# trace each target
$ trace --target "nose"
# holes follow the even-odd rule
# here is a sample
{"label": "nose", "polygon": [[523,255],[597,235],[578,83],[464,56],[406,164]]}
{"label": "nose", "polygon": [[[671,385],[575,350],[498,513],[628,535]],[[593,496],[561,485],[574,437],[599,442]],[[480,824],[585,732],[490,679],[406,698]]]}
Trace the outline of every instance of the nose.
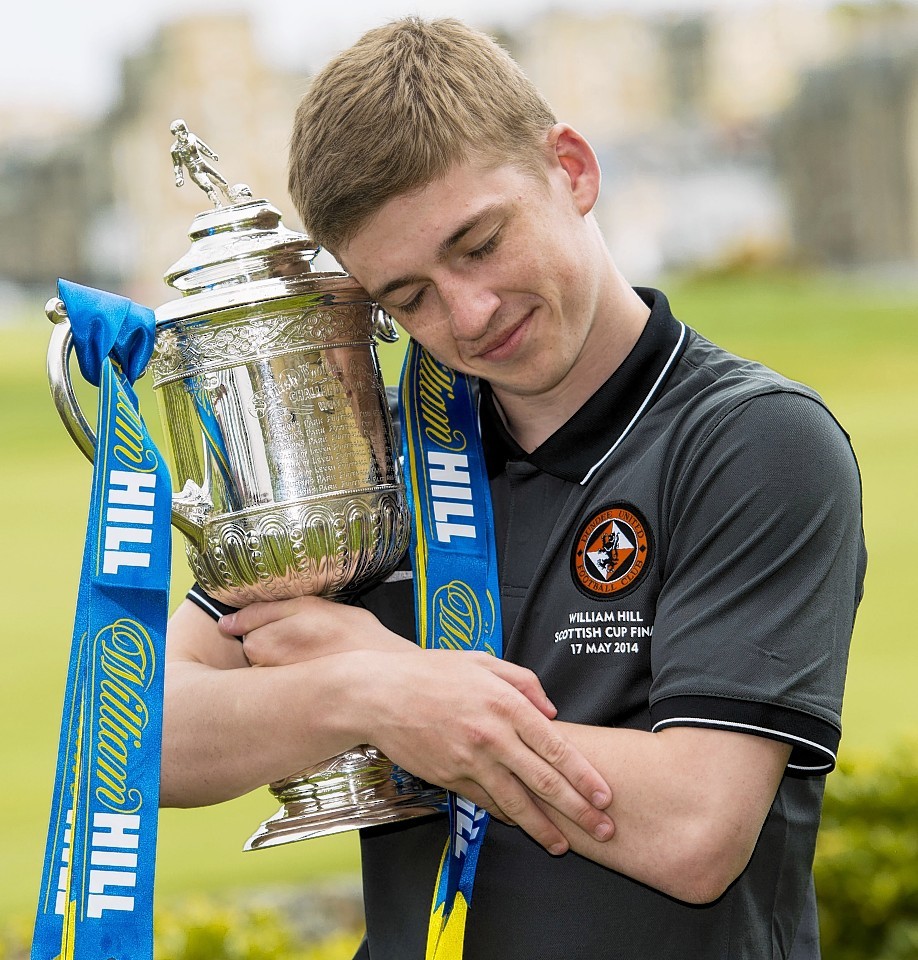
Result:
{"label": "nose", "polygon": [[486,286],[473,282],[468,278],[453,278],[439,284],[439,294],[448,317],[452,335],[456,341],[475,341],[485,335],[494,314],[500,306],[500,297]]}

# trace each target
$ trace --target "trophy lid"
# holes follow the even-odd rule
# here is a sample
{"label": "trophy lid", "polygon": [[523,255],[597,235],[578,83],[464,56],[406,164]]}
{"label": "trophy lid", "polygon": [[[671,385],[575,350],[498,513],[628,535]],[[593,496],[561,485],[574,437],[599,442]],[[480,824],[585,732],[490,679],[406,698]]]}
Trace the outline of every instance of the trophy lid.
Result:
{"label": "trophy lid", "polygon": [[306,235],[284,227],[279,209],[265,199],[255,199],[246,184],[230,186],[210,161],[218,159],[211,149],[191,132],[182,120],[175,120],[170,129],[177,136],[171,151],[177,187],[183,185],[185,172],[208,196],[215,207],[196,215],[188,231],[192,247],[164,273],[164,281],[183,295],[180,299],[169,301],[155,310],[158,325],[222,310],[307,293],[329,294],[337,302],[370,302],[367,294],[348,274],[341,272],[313,272],[311,262],[321,248]]}

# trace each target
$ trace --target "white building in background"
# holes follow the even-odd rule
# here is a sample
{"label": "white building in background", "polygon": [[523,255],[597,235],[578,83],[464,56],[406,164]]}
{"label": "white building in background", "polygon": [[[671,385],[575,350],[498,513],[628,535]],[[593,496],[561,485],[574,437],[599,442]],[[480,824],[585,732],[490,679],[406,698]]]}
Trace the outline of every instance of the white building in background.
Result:
{"label": "white building in background", "polygon": [[207,197],[188,177],[180,190],[174,186],[170,149],[173,139],[170,123],[179,117],[220,156],[216,166],[230,183],[247,182],[256,197],[267,197],[280,207],[289,226],[295,220],[287,198],[286,175],[288,143],[295,106],[305,86],[305,78],[278,72],[258,53],[249,21],[242,16],[200,16],[183,19],[163,29],[148,49],[125,64],[122,98],[106,122],[103,136],[109,141],[112,159],[112,208],[107,212],[108,242],[96,248],[103,264],[119,241],[129,248],[122,274],[133,296],[155,304],[176,295],[161,283],[162,273],[184,253],[188,245],[186,233],[195,214],[209,207]]}
{"label": "white building in background", "polygon": [[614,13],[594,17],[555,11],[533,19],[510,39],[509,47],[527,74],[548,99],[557,114],[597,143],[613,143],[649,134],[658,129],[670,114],[666,53],[660,43],[656,22],[636,14]]}
{"label": "white building in background", "polygon": [[775,116],[791,104],[799,92],[802,77],[807,71],[842,55],[850,43],[850,36],[842,20],[825,8],[786,0],[778,0],[772,4],[726,9],[711,22],[707,35],[707,67],[704,100],[711,117],[728,128],[749,124],[756,124]]}
{"label": "white building in background", "polygon": [[[778,1],[704,16],[645,16],[617,13],[594,17],[556,11],[536,18],[505,41],[559,114],[588,136],[600,155],[605,179],[597,213],[618,264],[633,282],[651,283],[666,269],[778,259],[802,251],[811,260],[857,264],[918,255],[918,100],[914,98],[916,49],[902,40],[918,19],[918,8],[846,4],[833,10]],[[170,122],[178,117],[220,154],[219,168],[231,183],[243,182],[281,207],[289,226],[297,228],[286,190],[287,149],[293,113],[308,78],[278,71],[257,52],[249,22],[242,16],[200,16],[173,22],[144,51],[124,63],[120,97],[107,117],[90,128],[26,150],[21,136],[0,147],[0,242],[0,276],[47,292],[59,275],[126,293],[152,305],[174,296],[159,278],[187,248],[186,230],[208,200],[195,186],[173,187]]]}
{"label": "white building in background", "polygon": [[307,79],[278,71],[262,59],[245,16],[192,16],[164,27],[145,50],[123,63],[119,98],[102,121],[45,145],[41,156],[9,151],[0,157],[4,175],[0,184],[0,236],[17,237],[16,243],[0,243],[0,274],[37,289],[52,290],[57,275],[123,292],[141,302],[156,305],[177,295],[162,283],[162,275],[188,248],[187,231],[195,214],[210,206],[205,194],[189,181],[179,190],[174,185],[170,148],[174,138],[168,127],[180,117],[221,156],[217,166],[231,183],[247,182],[256,196],[268,198],[280,206],[289,225],[297,226],[286,193],[287,148],[293,113]]}
{"label": "white building in background", "polygon": [[778,0],[750,7],[722,8],[712,15],[649,17],[618,13],[590,17],[554,12],[533,20],[513,41],[512,50],[547,95],[559,116],[589,136],[602,160],[605,176],[598,215],[617,261],[628,277],[646,282],[665,269],[794,256],[794,241],[801,236],[783,177],[787,165],[776,163],[773,133],[779,117],[797,101],[809,72],[854,54],[870,35],[888,36],[914,17],[914,11],[889,12],[853,3],[834,9]]}

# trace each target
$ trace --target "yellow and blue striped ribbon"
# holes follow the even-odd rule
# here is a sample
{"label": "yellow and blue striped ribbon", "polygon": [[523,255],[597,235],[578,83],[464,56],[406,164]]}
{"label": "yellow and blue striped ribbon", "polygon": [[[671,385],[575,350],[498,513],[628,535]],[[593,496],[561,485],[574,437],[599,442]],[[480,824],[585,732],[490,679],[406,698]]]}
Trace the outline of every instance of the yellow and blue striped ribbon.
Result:
{"label": "yellow and blue striped ribbon", "polygon": [[[489,486],[469,379],[438,362],[414,340],[410,341],[402,374],[400,394],[403,445],[407,491],[413,519],[412,547],[418,643],[425,648],[484,651],[502,657],[502,633],[497,562]],[[488,822],[488,813],[465,798],[449,793],[450,833],[441,861],[431,907],[425,960],[461,960],[478,858]]]}
{"label": "yellow and blue striped ribbon", "polygon": [[54,791],[30,960],[149,960],[152,956],[152,912],[160,766],[164,656],[171,546],[171,481],[166,464],[154,446],[139,413],[131,384],[149,358],[153,334],[153,313],[123,298],[61,281],[61,295],[67,307],[81,369],[100,388],[96,451],[86,539],[66,687]]}

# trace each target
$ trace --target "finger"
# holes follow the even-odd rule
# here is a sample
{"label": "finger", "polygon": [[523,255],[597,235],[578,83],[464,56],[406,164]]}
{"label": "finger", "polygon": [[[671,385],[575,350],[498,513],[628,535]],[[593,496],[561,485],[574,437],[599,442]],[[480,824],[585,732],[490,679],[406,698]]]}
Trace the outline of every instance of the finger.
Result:
{"label": "finger", "polygon": [[[611,802],[611,789],[598,771],[555,725],[534,709],[533,703],[509,687],[489,703],[492,716],[497,722],[479,726],[472,732],[479,750],[489,749],[494,756],[499,756],[503,768],[512,772],[525,787],[597,840],[607,841],[614,833],[614,823],[604,810]],[[525,817],[540,831],[544,831],[546,817],[540,809],[536,814],[534,801],[526,794]],[[492,797],[509,817],[531,832],[515,809],[508,808],[502,798],[491,791]],[[508,740],[498,734],[500,730],[512,730],[512,737]],[[515,791],[510,794],[519,805],[521,796]],[[480,783],[491,783],[476,775],[475,780]]]}
{"label": "finger", "polygon": [[513,768],[524,784],[536,795],[597,840],[604,842],[614,834],[614,823],[605,811],[611,802],[611,790],[605,780],[573,744],[547,724],[537,731],[533,725],[524,724],[518,729],[521,740],[530,749]]}
{"label": "finger", "polygon": [[252,665],[277,666],[300,662],[322,654],[310,640],[308,632],[303,629],[301,619],[294,616],[265,624],[246,633],[242,639],[244,652]]}
{"label": "finger", "polygon": [[493,673],[513,686],[549,719],[553,719],[557,714],[557,709],[548,697],[535,673],[530,670],[483,653],[481,662]]}
{"label": "finger", "polygon": [[489,778],[489,791],[494,801],[505,817],[522,829],[551,854],[562,855],[569,850],[569,842],[561,831],[540,808],[523,784],[509,770],[497,768]]}
{"label": "finger", "polygon": [[[548,781],[544,789],[557,790],[560,785],[570,786],[577,794],[599,810],[603,810],[611,803],[612,793],[610,786],[599,772],[564,734],[560,726],[547,721],[544,717],[530,709],[531,701],[522,700],[514,694],[500,696],[491,703],[491,711],[513,728],[524,751],[516,755],[532,768],[533,775],[543,777]],[[549,776],[545,770],[546,763],[558,776]],[[535,793],[541,796],[542,792],[536,788]],[[510,768],[519,773],[511,762]]]}
{"label": "finger", "polygon": [[308,612],[313,605],[310,601],[319,601],[314,597],[299,597],[285,600],[255,602],[233,613],[221,617],[218,624],[222,631],[237,636],[242,636],[269,624],[303,612]]}
{"label": "finger", "polygon": [[606,812],[587,800],[555,769],[549,764],[536,766],[532,765],[520,772],[521,780],[541,802],[549,805],[566,819],[570,821],[599,842],[606,842],[614,835],[615,829],[614,822]]}
{"label": "finger", "polygon": [[270,627],[266,627],[244,634],[241,638],[244,653],[250,664],[254,666],[262,666],[281,665],[276,662],[278,654],[277,645],[271,643],[270,632]]}
{"label": "finger", "polygon": [[461,788],[455,791],[473,803],[478,807],[485,810],[493,817],[510,826],[517,826],[514,822],[498,805],[490,795],[477,784],[472,781],[468,781]]}

